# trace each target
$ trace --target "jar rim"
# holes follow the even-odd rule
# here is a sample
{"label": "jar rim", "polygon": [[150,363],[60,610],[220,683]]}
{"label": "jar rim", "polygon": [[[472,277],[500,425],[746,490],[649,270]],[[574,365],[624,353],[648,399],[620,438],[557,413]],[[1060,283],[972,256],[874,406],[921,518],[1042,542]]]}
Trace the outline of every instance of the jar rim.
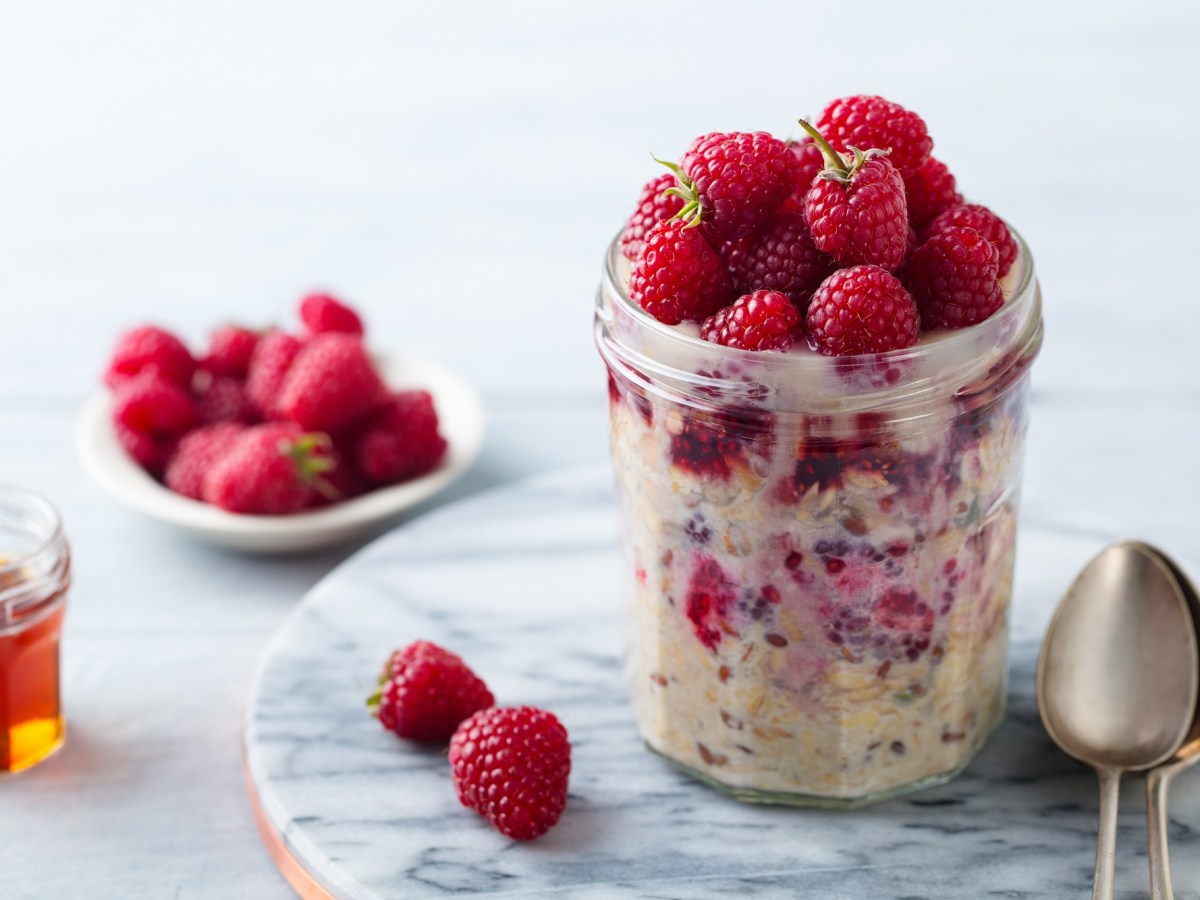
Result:
{"label": "jar rim", "polygon": [[1040,292],[1030,249],[1018,233],[1012,231],[1018,246],[1018,257],[1004,279],[1005,306],[983,321],[969,327],[934,331],[913,347],[873,354],[829,357],[815,351],[786,352],[741,350],[704,340],[692,331],[658,322],[628,296],[628,269],[617,238],[609,246],[596,303],[594,332],[597,345],[610,370],[656,393],[690,405],[712,405],[713,400],[806,415],[831,415],[888,412],[891,417],[921,419],[948,394],[971,404],[1024,372],[1040,350],[1044,331]]}
{"label": "jar rim", "polygon": [[4,559],[0,564],[0,575],[21,569],[34,559],[61,542],[63,535],[63,525],[61,516],[56,508],[47,498],[33,490],[0,482],[0,502],[11,500],[23,507],[26,512],[40,517],[47,533],[34,547],[18,556]]}

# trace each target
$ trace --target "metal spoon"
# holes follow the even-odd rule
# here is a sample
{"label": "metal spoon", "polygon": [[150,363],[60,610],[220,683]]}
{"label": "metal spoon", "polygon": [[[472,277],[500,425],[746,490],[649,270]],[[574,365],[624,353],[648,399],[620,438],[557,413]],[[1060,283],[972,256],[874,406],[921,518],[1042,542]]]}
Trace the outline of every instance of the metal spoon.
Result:
{"label": "metal spoon", "polygon": [[[1170,869],[1168,842],[1168,793],[1171,780],[1178,774],[1200,761],[1200,706],[1194,714],[1192,726],[1184,744],[1170,759],[1148,772],[1146,781],[1150,879],[1152,900],[1173,900],[1174,896]],[[1188,602],[1197,634],[1200,635],[1200,592],[1179,565],[1164,552],[1149,545],[1144,545],[1145,549],[1155,554],[1171,572]]]}
{"label": "metal spoon", "polygon": [[1096,768],[1100,782],[1100,817],[1092,900],[1112,900],[1119,782],[1123,772],[1150,768],[1170,758],[1181,747],[1191,727],[1200,683],[1200,654],[1191,613],[1176,580],[1158,557],[1133,541],[1108,546],[1083,569],[1060,602],[1042,644],[1037,673],[1037,702],[1043,723],[1054,742],[1068,754]]}

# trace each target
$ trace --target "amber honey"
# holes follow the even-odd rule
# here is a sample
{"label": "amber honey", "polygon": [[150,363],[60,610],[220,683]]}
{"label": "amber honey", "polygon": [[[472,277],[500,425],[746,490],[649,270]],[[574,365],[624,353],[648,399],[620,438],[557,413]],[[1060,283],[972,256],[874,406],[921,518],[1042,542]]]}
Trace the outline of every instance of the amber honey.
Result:
{"label": "amber honey", "polygon": [[59,646],[65,607],[65,595],[70,579],[70,554],[55,511],[44,500],[28,492],[0,486],[0,773],[21,771],[41,761],[61,746],[66,733],[61,706]]}
{"label": "amber honey", "polygon": [[23,628],[19,619],[0,635],[0,771],[18,772],[46,757],[62,744],[66,732],[60,705],[59,669],[59,639],[64,611],[62,600],[55,597],[52,609],[33,624]]}

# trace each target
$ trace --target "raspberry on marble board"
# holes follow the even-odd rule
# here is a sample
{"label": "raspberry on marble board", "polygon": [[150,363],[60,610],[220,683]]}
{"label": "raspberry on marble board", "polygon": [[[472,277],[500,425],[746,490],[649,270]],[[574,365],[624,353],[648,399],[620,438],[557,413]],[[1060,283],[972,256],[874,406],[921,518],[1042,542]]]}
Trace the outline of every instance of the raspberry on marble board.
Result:
{"label": "raspberry on marble board", "polygon": [[476,713],[461,724],[450,741],[449,754],[453,784],[461,803],[479,814],[504,835],[515,840],[525,841],[539,838],[558,822],[566,806],[571,765],[571,747],[566,729],[552,712],[528,706],[516,707],[492,707]]}
{"label": "raspberry on marble board", "polygon": [[368,709],[380,722],[383,727],[406,739],[427,742],[447,742],[465,719],[495,703],[494,696],[482,679],[456,654],[430,641],[418,640],[391,654],[378,680],[378,688],[367,700]]}

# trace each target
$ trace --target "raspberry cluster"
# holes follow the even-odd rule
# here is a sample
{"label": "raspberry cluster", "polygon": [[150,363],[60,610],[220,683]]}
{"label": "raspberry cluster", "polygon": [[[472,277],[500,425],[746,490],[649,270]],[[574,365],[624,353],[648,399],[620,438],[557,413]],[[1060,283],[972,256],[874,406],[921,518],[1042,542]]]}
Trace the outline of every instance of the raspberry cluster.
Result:
{"label": "raspberry cluster", "polygon": [[493,693],[459,656],[429,641],[419,640],[390,655],[378,680],[378,689],[367,699],[368,708],[385,728],[408,740],[449,744],[448,758],[455,790],[461,804],[478,812],[501,833],[517,841],[538,838],[557,823],[566,805],[572,753],[566,729],[552,712],[532,707],[496,707]]}
{"label": "raspberry cluster", "polygon": [[740,349],[784,351],[799,343],[828,356],[874,354],[913,346],[923,331],[967,327],[992,316],[1004,303],[1000,282],[1018,256],[1017,243],[1004,221],[982,205],[966,204],[947,165],[932,156],[933,141],[921,116],[881,97],[861,95],[836,100],[826,106],[814,125],[800,120],[806,134],[798,141],[782,141],[764,132],[707,134],[695,139],[678,163],[664,163],[670,171],[646,183],[621,238],[622,253],[632,261],[629,294],[647,313],[666,324],[700,322],[702,339]]}
{"label": "raspberry cluster", "polygon": [[362,320],[354,310],[328,294],[312,294],[300,301],[299,314],[303,327],[294,333],[276,329],[260,332],[236,324],[216,327],[203,354],[196,358],[179,338],[158,326],[140,326],[120,336],[103,378],[113,393],[113,425],[119,442],[137,463],[175,492],[240,514],[287,515],[356,496],[372,489],[423,475],[437,466],[447,450],[430,393],[418,390],[394,392],[385,385],[366,349]]}

